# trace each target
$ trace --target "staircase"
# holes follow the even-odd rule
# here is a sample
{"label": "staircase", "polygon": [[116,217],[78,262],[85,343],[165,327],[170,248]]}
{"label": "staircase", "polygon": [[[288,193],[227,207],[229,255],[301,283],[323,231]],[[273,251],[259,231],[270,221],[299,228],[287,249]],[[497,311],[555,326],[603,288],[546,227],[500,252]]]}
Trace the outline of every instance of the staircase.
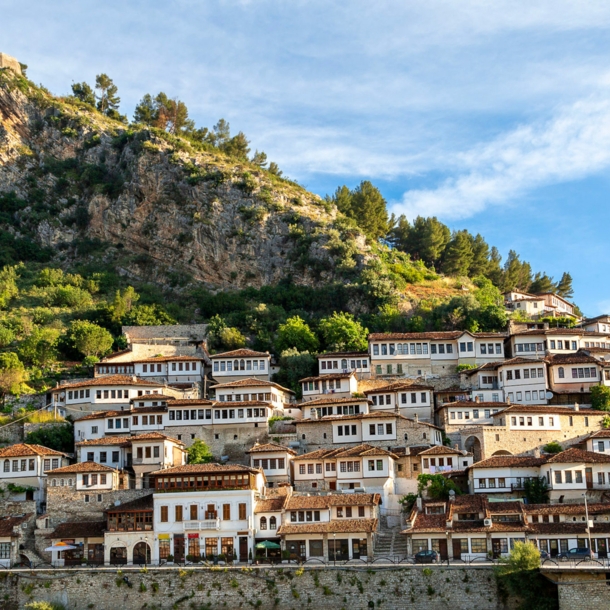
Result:
{"label": "staircase", "polygon": [[381,527],[377,533],[374,549],[374,559],[383,558],[402,559],[407,556],[407,542],[406,537],[400,534],[402,527]]}

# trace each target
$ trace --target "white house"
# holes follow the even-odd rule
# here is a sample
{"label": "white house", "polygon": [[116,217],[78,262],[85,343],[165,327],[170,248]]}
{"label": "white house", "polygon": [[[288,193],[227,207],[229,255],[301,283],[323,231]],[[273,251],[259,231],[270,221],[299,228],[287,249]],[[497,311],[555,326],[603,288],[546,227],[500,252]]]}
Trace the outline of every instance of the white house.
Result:
{"label": "white house", "polygon": [[303,419],[315,419],[332,415],[355,415],[369,412],[371,401],[365,397],[350,397],[340,398],[332,396],[326,396],[318,398],[314,398],[301,404]]}
{"label": "white house", "polygon": [[338,398],[343,398],[350,397],[358,391],[358,381],[355,372],[341,373],[343,372],[333,373],[330,372],[323,375],[301,379],[299,383],[301,384],[303,401],[305,402],[319,398],[323,395],[331,395]]}
{"label": "white house", "polygon": [[473,455],[467,452],[442,445],[437,445],[418,452],[417,456],[419,459],[419,472],[423,474],[435,474],[455,471],[458,470],[464,470],[473,464]]}
{"label": "white house", "polygon": [[0,463],[2,467],[0,473],[0,484],[5,488],[10,485],[24,488],[28,491],[17,494],[22,499],[27,499],[36,501],[38,509],[42,511],[46,498],[45,478],[48,471],[68,465],[69,461],[66,454],[43,446],[34,444],[18,443],[0,450]]}
{"label": "white house", "polygon": [[286,406],[294,401],[294,392],[276,383],[261,379],[251,378],[236,381],[218,384],[211,387],[210,390],[214,392],[215,400],[221,402],[227,402],[258,401],[269,402],[274,409],[281,412]]}
{"label": "white house", "polygon": [[517,357],[505,361],[498,368],[498,380],[499,388],[504,392],[504,398],[507,402],[525,404],[547,404],[548,400],[546,396],[549,385],[547,375],[547,370],[544,360]]}
{"label": "white house", "polygon": [[89,491],[94,492],[107,491],[111,491],[119,489],[119,471],[114,468],[94,462],[81,462],[53,470],[47,472],[47,487],[69,487],[79,491]]}
{"label": "white house", "polygon": [[405,417],[416,417],[422,421],[431,422],[433,418],[433,387],[403,380],[367,390],[363,393],[371,402],[370,411],[397,411]]}
{"label": "white house", "polygon": [[370,366],[370,355],[366,352],[335,352],[331,353],[325,353],[318,355],[319,376],[340,373],[354,373],[358,379],[369,378],[371,373]]}
{"label": "white house", "polygon": [[202,381],[204,372],[204,361],[202,357],[190,356],[172,355],[174,356],[158,356],[134,361],[133,363],[135,374],[139,379],[152,380],[161,382],[178,387],[182,386],[191,387],[194,383],[199,385]]}
{"label": "white house", "polygon": [[589,318],[582,321],[578,326],[588,331],[602,333],[606,334],[610,334],[610,315],[604,314],[593,318]]}
{"label": "white house", "polygon": [[545,328],[543,329],[531,329],[514,331],[509,337],[510,352],[513,357],[518,356],[539,359],[548,354],[561,354],[577,352],[581,348],[589,346],[598,347],[605,347],[610,346],[610,333],[592,332],[576,328]]}
{"label": "white house", "polygon": [[222,555],[227,559],[234,558],[247,563],[249,556],[254,555],[255,533],[253,514],[257,499],[264,492],[265,480],[263,471],[240,465],[195,464],[176,467],[150,474],[154,490],[154,532],[157,539],[153,553],[153,561],[166,560],[170,554],[178,561],[182,561],[187,555],[210,558]]}
{"label": "white house", "polygon": [[259,352],[243,348],[227,352],[211,355],[210,358],[212,362],[212,375],[219,383],[223,383],[252,377],[269,380],[270,373],[271,355],[267,352]]}
{"label": "white house", "polygon": [[276,443],[269,443],[261,444],[257,442],[246,452],[250,457],[250,466],[255,469],[262,469],[265,475],[267,482],[267,487],[272,488],[281,483],[285,483],[290,484],[292,479],[291,472],[291,461],[298,454],[293,449]]}

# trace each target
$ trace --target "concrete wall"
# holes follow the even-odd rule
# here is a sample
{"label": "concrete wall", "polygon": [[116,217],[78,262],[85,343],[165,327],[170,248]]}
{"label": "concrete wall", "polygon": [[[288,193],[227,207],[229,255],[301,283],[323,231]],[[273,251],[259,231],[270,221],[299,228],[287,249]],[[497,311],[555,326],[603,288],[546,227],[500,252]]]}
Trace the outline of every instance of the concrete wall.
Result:
{"label": "concrete wall", "polygon": [[[235,569],[207,569],[149,568],[145,573],[137,569],[123,569],[121,575],[114,570],[56,570],[16,571],[0,574],[0,610],[12,610],[22,608],[31,601],[42,600],[63,604],[67,610],[90,608],[102,610],[154,608],[161,609],[171,608],[232,609],[254,607],[263,610],[309,608],[338,610],[342,608],[360,609],[377,608],[391,608],[395,610],[437,610],[451,608],[455,610],[490,610],[516,607],[512,599],[507,606],[499,598],[492,569],[488,567],[399,567],[383,568],[373,566],[368,568],[307,568],[299,575],[295,568]],[[123,581],[129,579],[131,588]]]}

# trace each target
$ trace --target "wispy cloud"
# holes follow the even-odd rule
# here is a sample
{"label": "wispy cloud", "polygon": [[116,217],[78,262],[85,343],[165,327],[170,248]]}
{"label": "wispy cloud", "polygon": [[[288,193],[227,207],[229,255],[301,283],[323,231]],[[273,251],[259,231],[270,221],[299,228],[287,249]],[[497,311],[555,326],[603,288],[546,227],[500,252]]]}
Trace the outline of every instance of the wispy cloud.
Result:
{"label": "wispy cloud", "polygon": [[455,165],[461,166],[461,170],[435,188],[406,191],[401,201],[393,206],[395,212],[403,213],[410,218],[420,215],[437,215],[447,219],[458,219],[472,216],[488,207],[514,200],[541,186],[579,179],[596,173],[610,166],[610,101],[588,99],[559,109],[551,120],[521,126],[489,142],[457,155],[450,161]]}

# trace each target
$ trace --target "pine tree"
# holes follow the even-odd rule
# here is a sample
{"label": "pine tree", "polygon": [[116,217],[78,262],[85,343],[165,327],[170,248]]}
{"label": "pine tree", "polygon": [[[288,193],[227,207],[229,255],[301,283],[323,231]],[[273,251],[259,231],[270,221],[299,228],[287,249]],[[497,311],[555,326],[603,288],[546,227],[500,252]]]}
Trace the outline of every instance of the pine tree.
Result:
{"label": "pine tree", "polygon": [[446,247],[451,239],[451,233],[448,227],[439,221],[436,217],[426,218],[419,216],[415,219],[410,235],[410,244],[407,252],[415,259],[423,260],[428,266],[433,267],[438,270],[440,267],[440,262]]}
{"label": "pine tree", "polygon": [[442,268],[444,274],[454,276],[467,276],[473,260],[473,250],[471,237],[467,231],[459,231],[455,232],[444,253]]}
{"label": "pine tree", "polygon": [[352,191],[351,206],[351,213],[361,230],[372,240],[376,240],[387,235],[389,227],[389,221],[387,211],[387,204],[380,191],[369,181],[362,181],[358,187]]}
{"label": "pine tree", "polygon": [[389,238],[393,247],[404,252],[408,251],[410,235],[411,235],[411,226],[407,218],[402,214],[397,220],[395,225],[390,232]]}
{"label": "pine tree", "polygon": [[165,93],[159,93],[155,100],[156,109],[158,108],[156,125],[174,135],[192,131],[194,128],[194,122],[188,118],[188,110],[185,104],[181,101],[177,99],[169,99]]}
{"label": "pine tree", "polygon": [[477,234],[474,238],[470,236],[473,255],[468,274],[471,277],[475,277],[479,275],[485,275],[490,267],[489,254],[489,246],[481,235]]}
{"label": "pine tree", "polygon": [[490,252],[487,272],[486,275],[492,282],[496,286],[500,288],[503,286],[504,274],[501,265],[502,257],[497,248],[493,246]]}
{"label": "pine tree", "polygon": [[92,106],[96,106],[95,105],[96,100],[94,92],[90,86],[85,82],[80,83],[72,83],[72,89],[73,95],[82,102],[83,102]]}
{"label": "pine tree", "polygon": [[277,175],[275,176],[281,177],[283,173],[279,168],[279,167],[276,162],[271,162],[269,165],[268,171],[272,174]]}
{"label": "pine tree", "polygon": [[556,288],[557,294],[562,297],[566,299],[571,299],[573,296],[572,278],[569,272],[564,272]]}
{"label": "pine tree", "polygon": [[96,76],[96,81],[95,88],[101,92],[96,96],[98,101],[97,106],[98,110],[105,114],[110,114],[110,111],[117,111],[120,103],[120,99],[117,95],[118,88],[106,74],[101,74]]}
{"label": "pine tree", "polygon": [[529,288],[530,292],[534,294],[538,294],[551,292],[555,292],[557,288],[556,284],[553,282],[553,278],[544,273],[537,272],[534,276],[534,278]]}
{"label": "pine tree", "polygon": [[528,290],[532,282],[532,273],[530,264],[526,262],[522,262],[519,258],[519,256],[514,250],[510,250],[508,256],[504,269],[504,292],[516,289],[524,291]]}
{"label": "pine tree", "polygon": [[262,168],[264,168],[267,164],[267,156],[264,152],[256,150],[251,160],[252,163]]}
{"label": "pine tree", "polygon": [[238,134],[218,147],[224,152],[224,153],[236,159],[247,161],[250,150],[249,145],[249,141],[243,132],[239,132]]}
{"label": "pine tree", "polygon": [[145,94],[139,104],[136,106],[134,114],[134,122],[143,124],[149,126],[153,126],[158,118],[158,110],[156,106],[155,101],[150,94]]}
{"label": "pine tree", "polygon": [[343,185],[343,186],[337,188],[331,200],[336,206],[339,211],[348,217],[352,217],[352,193],[347,186]]}

